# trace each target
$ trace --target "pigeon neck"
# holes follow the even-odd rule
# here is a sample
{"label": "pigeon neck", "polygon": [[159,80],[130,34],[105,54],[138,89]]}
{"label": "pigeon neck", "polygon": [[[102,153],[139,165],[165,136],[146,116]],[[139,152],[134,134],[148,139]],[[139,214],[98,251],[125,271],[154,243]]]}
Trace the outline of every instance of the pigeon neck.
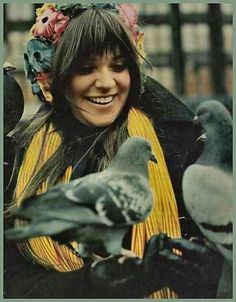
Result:
{"label": "pigeon neck", "polygon": [[220,135],[218,132],[213,134],[208,133],[207,138],[203,152],[199,158],[197,162],[197,163],[215,167],[223,170],[232,171],[232,133],[228,132],[229,133],[225,132],[223,137],[222,132]]}
{"label": "pigeon neck", "polygon": [[122,159],[120,157],[117,161],[115,157],[109,166],[109,169],[118,169],[121,171],[125,171],[134,173],[138,175],[142,175],[146,177],[148,177],[148,170],[147,161],[144,162],[138,158],[134,161],[134,159],[131,160],[126,158]]}

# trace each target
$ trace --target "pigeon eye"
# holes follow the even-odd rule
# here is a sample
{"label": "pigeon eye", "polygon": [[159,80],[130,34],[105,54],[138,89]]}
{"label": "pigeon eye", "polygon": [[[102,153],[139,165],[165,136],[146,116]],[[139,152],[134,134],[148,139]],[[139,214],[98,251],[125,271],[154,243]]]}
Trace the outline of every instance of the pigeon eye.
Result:
{"label": "pigeon eye", "polygon": [[201,115],[202,118],[206,120],[207,119],[210,117],[210,113],[208,111],[204,111]]}
{"label": "pigeon eye", "polygon": [[146,145],[146,149],[150,152],[152,151],[151,145],[149,143]]}
{"label": "pigeon eye", "polygon": [[199,115],[200,120],[208,120],[210,116],[210,113],[207,109],[203,108],[197,112],[198,117]]}
{"label": "pigeon eye", "polygon": [[205,108],[201,108],[197,113],[198,116],[202,115],[207,112]]}

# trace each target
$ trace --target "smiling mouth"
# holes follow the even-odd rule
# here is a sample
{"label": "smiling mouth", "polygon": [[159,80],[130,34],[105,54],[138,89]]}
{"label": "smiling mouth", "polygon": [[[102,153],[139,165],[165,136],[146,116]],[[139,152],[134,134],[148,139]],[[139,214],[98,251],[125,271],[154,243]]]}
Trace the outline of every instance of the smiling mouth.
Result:
{"label": "smiling mouth", "polygon": [[105,97],[88,97],[86,98],[89,102],[100,105],[106,105],[112,102],[115,96],[114,94],[113,96]]}

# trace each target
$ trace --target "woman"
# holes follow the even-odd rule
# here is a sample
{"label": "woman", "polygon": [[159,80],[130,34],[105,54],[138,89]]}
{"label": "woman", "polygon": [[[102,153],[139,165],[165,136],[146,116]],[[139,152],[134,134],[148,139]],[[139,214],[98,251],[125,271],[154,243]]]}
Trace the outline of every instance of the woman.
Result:
{"label": "woman", "polygon": [[[151,236],[163,232],[172,237],[181,237],[176,201],[162,149],[150,120],[137,108],[141,92],[140,60],[144,59],[135,46],[136,28],[131,29],[127,27],[117,14],[112,12],[114,7],[102,7],[98,4],[86,7],[76,5],[62,8],[50,7],[51,12],[47,17],[50,21],[51,13],[64,12],[59,24],[66,24],[65,32],[58,30],[55,39],[50,91],[52,103],[41,110],[20,137],[19,149],[23,156],[16,183],[13,206],[19,206],[27,197],[44,192],[50,187],[59,182],[65,182],[92,172],[104,169],[113,157],[124,140],[133,135],[145,137],[151,142],[153,151],[158,159],[158,166],[150,165],[150,183],[154,196],[154,208],[148,220],[132,228],[125,238],[124,245],[134,251],[138,257],[143,257],[146,244]],[[60,244],[48,237],[38,237],[18,244],[19,251],[32,262],[24,261],[18,254],[13,258],[10,253],[16,254],[14,245],[10,244],[6,256],[5,297],[34,298],[119,297],[142,297],[152,293],[154,298],[170,298],[176,296],[166,286],[163,269],[153,283],[135,261],[128,261],[124,268],[128,269],[125,275],[129,276],[126,281],[116,286],[109,284],[109,276],[105,283],[91,272],[91,263],[74,255],[68,247]],[[117,262],[113,259],[104,261],[105,265],[112,263],[112,268],[117,268]],[[33,31],[36,37],[40,34],[39,19]],[[154,264],[146,261],[148,268]],[[154,266],[158,272],[158,262]],[[121,269],[123,275],[126,269]]]}

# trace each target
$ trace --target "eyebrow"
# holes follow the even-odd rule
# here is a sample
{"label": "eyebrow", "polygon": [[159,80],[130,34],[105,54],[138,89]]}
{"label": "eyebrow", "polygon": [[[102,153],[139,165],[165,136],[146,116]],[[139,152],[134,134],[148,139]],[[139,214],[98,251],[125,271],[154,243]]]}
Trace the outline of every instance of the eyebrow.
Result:
{"label": "eyebrow", "polygon": [[[82,59],[82,57],[79,61],[79,65],[83,65],[88,64],[95,63],[96,60],[98,56],[90,56],[92,57]],[[125,56],[121,54],[115,55],[114,53],[113,56],[112,60],[117,60],[121,59],[126,60]]]}
{"label": "eyebrow", "polygon": [[126,59],[124,55],[120,54],[118,55],[114,55],[113,59]]}

